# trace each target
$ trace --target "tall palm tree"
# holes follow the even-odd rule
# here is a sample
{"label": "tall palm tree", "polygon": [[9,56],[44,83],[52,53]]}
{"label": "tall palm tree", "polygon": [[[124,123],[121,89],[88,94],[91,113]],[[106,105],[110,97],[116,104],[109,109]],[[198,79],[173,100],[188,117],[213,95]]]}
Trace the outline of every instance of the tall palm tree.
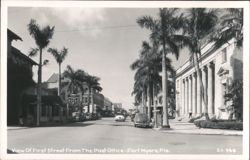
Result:
{"label": "tall palm tree", "polygon": [[[46,26],[41,28],[36,22],[34,19],[31,19],[29,24],[28,25],[28,29],[29,33],[34,39],[37,46],[37,48],[32,48],[30,54],[31,55],[36,55],[39,51],[39,58],[38,71],[38,75],[37,94],[37,120],[36,125],[39,126],[39,118],[42,98],[41,100],[41,92],[42,74],[42,55],[43,49],[45,49],[49,44],[51,39],[52,39],[54,32],[54,27]],[[46,62],[45,60],[44,64]]]}
{"label": "tall palm tree", "polygon": [[64,61],[66,56],[67,56],[68,50],[67,48],[63,47],[64,48],[60,51],[59,51],[55,48],[49,48],[48,51],[49,52],[53,55],[57,62],[59,66],[59,77],[58,92],[58,96],[62,95],[61,94],[61,65],[63,61]]}
{"label": "tall palm tree", "polygon": [[198,79],[200,83],[200,87],[199,85],[201,91],[202,99],[203,106],[205,106],[203,115],[204,115],[207,120],[209,119],[207,108],[207,97],[201,77],[200,67],[199,63],[199,59],[201,55],[201,49],[204,42],[208,37],[208,34],[215,31],[216,29],[216,24],[218,20],[217,14],[218,10],[213,9],[199,8],[194,8],[186,10],[188,14],[186,17],[186,24],[184,28],[185,33],[185,37],[181,37],[184,43],[186,44],[190,51],[190,60],[194,63],[195,71],[196,69]]}
{"label": "tall palm tree", "polygon": [[102,92],[102,87],[101,87],[99,82],[100,80],[100,78],[95,76],[90,75],[86,75],[85,79],[83,80],[87,83],[88,89],[88,112],[90,112],[90,101],[92,104],[92,112],[93,110],[93,91],[96,90],[100,92],[101,90]]}
{"label": "tall palm tree", "polygon": [[168,105],[167,100],[168,96],[167,92],[168,88],[167,86],[168,74],[166,68],[166,55],[167,53],[171,53],[175,55],[178,60],[179,54],[179,47],[175,38],[174,37],[177,31],[181,30],[183,15],[177,15],[178,10],[176,9],[170,9],[162,8],[164,9],[159,9],[158,19],[154,19],[150,16],[143,16],[137,20],[137,22],[141,27],[145,27],[151,31],[150,38],[157,43],[159,43],[162,47],[163,52],[162,53],[162,75],[163,107],[163,127],[166,128],[170,128],[169,122],[168,119]]}
{"label": "tall palm tree", "polygon": [[[140,89],[138,90],[135,90],[131,93],[136,93],[136,91],[139,91],[140,94],[143,95],[142,93],[146,92],[148,103],[148,117],[151,118],[151,107],[154,95],[156,87],[156,86],[160,86],[161,82],[161,76],[158,74],[162,71],[161,56],[161,52],[159,52],[159,49],[157,45],[155,45],[151,46],[149,43],[144,41],[142,45],[142,49],[140,54],[140,58],[134,62],[131,66],[132,71],[133,70],[137,69],[136,73],[135,74],[135,81],[136,81],[134,89]],[[167,63],[166,64],[166,68],[168,71],[173,70],[172,66],[170,64],[170,59],[166,58]],[[143,96],[141,98],[145,99],[143,97]]]}

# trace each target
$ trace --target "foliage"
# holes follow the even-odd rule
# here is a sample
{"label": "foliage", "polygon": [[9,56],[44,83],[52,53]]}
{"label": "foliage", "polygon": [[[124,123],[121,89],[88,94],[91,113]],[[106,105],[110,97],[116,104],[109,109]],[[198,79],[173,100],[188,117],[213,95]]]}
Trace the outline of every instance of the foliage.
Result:
{"label": "foliage", "polygon": [[224,14],[221,18],[220,25],[216,33],[212,35],[212,40],[216,42],[214,46],[219,47],[224,44],[230,42],[228,41],[235,37],[237,47],[242,47],[243,39],[243,9],[241,8],[231,8],[226,10],[226,14]]}
{"label": "foliage", "polygon": [[231,114],[230,118],[232,118],[232,115],[235,114],[236,119],[239,120],[243,120],[243,81],[241,80],[234,80],[232,84],[228,86],[228,91],[225,95],[225,101],[227,102],[231,102],[231,106],[230,104],[227,108],[230,112],[231,110]]}
{"label": "foliage", "polygon": [[62,50],[59,51],[55,48],[49,48],[48,51],[50,53],[53,55],[57,63],[60,64],[64,61],[65,57],[67,56],[68,50],[67,48],[63,47]]}
{"label": "foliage", "polygon": [[197,127],[202,128],[220,129],[224,129],[237,130],[243,130],[243,124],[242,122],[230,121],[218,121],[216,122],[204,120],[196,120],[198,121],[194,121],[194,123]]}
{"label": "foliage", "polygon": [[46,26],[42,28],[38,25],[34,19],[31,19],[30,23],[28,25],[28,30],[30,34],[35,40],[36,44],[39,48],[39,49],[43,49],[43,48],[47,47],[50,41],[50,39],[52,39],[54,31],[54,27]]}
{"label": "foliage", "polygon": [[67,86],[69,92],[70,90],[70,93],[78,93],[79,90],[84,93],[83,82],[84,79],[86,75],[86,72],[82,70],[79,69],[75,71],[69,64],[63,74],[63,77],[67,78],[68,80],[69,78],[69,82],[66,82],[61,85],[66,86]]}

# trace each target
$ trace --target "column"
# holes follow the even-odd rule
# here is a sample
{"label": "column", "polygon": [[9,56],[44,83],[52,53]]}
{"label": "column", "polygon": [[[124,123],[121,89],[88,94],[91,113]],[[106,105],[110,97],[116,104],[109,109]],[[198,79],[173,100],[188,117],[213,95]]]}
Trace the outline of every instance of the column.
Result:
{"label": "column", "polygon": [[202,112],[201,107],[202,107],[201,102],[202,102],[201,99],[201,92],[200,88],[201,84],[200,83],[200,79],[198,77],[198,73],[200,77],[201,75],[201,71],[199,71],[201,70],[197,71],[197,115],[199,116],[201,113]]}
{"label": "column", "polygon": [[187,78],[189,79],[189,83],[188,90],[189,88],[188,93],[189,96],[188,103],[189,101],[188,106],[188,115],[190,111],[191,113],[192,111],[192,75],[191,75]]}
{"label": "column", "polygon": [[213,72],[214,74],[213,69],[214,65],[213,62],[211,62],[208,67],[208,85],[207,89],[208,99],[208,112],[209,116],[212,116],[214,114],[213,110],[214,106],[213,99],[214,98],[213,91],[214,84],[213,83]]}
{"label": "column", "polygon": [[192,115],[195,116],[197,112],[197,106],[196,108],[197,104],[196,106],[197,102],[197,93],[196,95],[197,90],[196,86],[197,82],[197,77],[195,72],[191,75],[193,76],[192,83],[192,103],[193,101],[192,106]]}
{"label": "column", "polygon": [[185,81],[183,78],[182,83],[182,93],[181,91],[182,95],[181,93],[182,97],[182,101],[181,114],[184,115],[185,111],[184,113],[185,109]]}
{"label": "column", "polygon": [[206,107],[205,103],[207,103],[207,93],[206,95],[207,91],[207,84],[206,86],[207,80],[207,68],[205,65],[202,69],[202,76],[203,90],[203,96],[205,97],[202,97],[202,112],[203,114],[206,110],[207,113],[207,108],[204,107]]}
{"label": "column", "polygon": [[185,82],[186,80],[185,85],[185,115],[189,114],[188,113],[188,103],[189,105],[188,100],[188,78],[185,78]]}

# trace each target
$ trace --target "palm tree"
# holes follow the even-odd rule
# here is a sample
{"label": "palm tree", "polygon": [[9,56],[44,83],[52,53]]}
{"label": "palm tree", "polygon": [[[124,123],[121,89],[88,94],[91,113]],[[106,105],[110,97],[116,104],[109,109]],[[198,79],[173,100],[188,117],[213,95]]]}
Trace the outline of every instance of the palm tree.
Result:
{"label": "palm tree", "polygon": [[59,66],[59,77],[58,92],[58,96],[62,95],[61,94],[61,64],[65,59],[66,55],[67,57],[68,49],[64,47],[63,48],[61,51],[56,50],[58,49],[53,48],[49,48],[48,51],[49,52],[53,55],[57,62]]}
{"label": "palm tree", "polygon": [[[62,87],[66,87],[66,94],[67,98],[64,98],[67,100],[69,92],[71,94],[75,94],[79,93],[79,90],[83,95],[85,91],[83,85],[84,80],[86,75],[87,75],[85,71],[79,69],[75,71],[69,64],[63,74],[63,77],[69,80],[69,81],[62,83]],[[80,107],[80,111],[82,114],[82,107]],[[79,105],[81,105],[80,103]],[[68,105],[68,102],[67,103]]]}
{"label": "palm tree", "polygon": [[217,47],[219,47],[226,43],[228,43],[228,41],[234,38],[235,38],[237,47],[242,47],[243,39],[243,9],[241,8],[229,8],[231,9],[227,9],[225,14],[219,19],[221,19],[220,24],[218,31],[217,31],[215,35],[214,33],[211,40],[215,41],[216,48]]}
{"label": "palm tree", "polygon": [[[155,45],[151,46],[149,43],[144,41],[142,45],[142,50],[140,54],[140,58],[137,60],[131,65],[131,69],[133,70],[137,69],[136,73],[135,74],[135,80],[134,91],[131,93],[137,95],[137,94],[141,95],[143,105],[144,107],[144,101],[143,93],[147,92],[146,94],[148,98],[147,97],[148,103],[148,117],[151,118],[151,108],[152,102],[154,98],[157,93],[155,89],[156,89],[156,86],[160,86],[161,82],[161,76],[158,74],[162,71],[161,56],[161,52],[159,52],[159,49],[157,45]],[[173,69],[171,65],[170,59],[166,58],[167,63],[166,64],[166,68],[168,71],[172,71]]]}
{"label": "palm tree", "polygon": [[167,53],[171,53],[175,55],[178,60],[179,54],[179,47],[176,40],[174,36],[178,30],[179,31],[181,29],[183,16],[182,14],[178,16],[177,15],[177,9],[168,9],[164,8],[159,10],[159,12],[158,19],[154,19],[150,16],[143,16],[137,20],[137,23],[142,27],[144,27],[150,30],[151,32],[150,36],[151,40],[155,41],[155,43],[159,43],[162,47],[162,75],[163,107],[163,127],[166,128],[170,128],[168,118],[168,105],[167,100],[168,96],[167,92],[168,88],[167,86],[168,74],[166,68],[166,55]]}
{"label": "palm tree", "polygon": [[[51,39],[52,39],[54,31],[54,27],[46,26],[42,28],[38,25],[34,19],[31,19],[29,24],[28,25],[28,30],[30,34],[35,40],[35,42],[37,46],[37,48],[32,48],[30,54],[31,55],[36,55],[38,52],[39,50],[39,60],[38,71],[38,75],[37,94],[37,121],[36,125],[39,126],[39,117],[40,113],[39,113],[41,106],[41,100],[42,102],[41,95],[41,91],[42,73],[42,52],[49,44]],[[43,62],[46,63],[47,61]]]}
{"label": "palm tree", "polygon": [[90,112],[90,101],[92,104],[92,112],[93,110],[93,91],[96,90],[100,92],[101,90],[102,92],[102,87],[101,87],[99,82],[100,80],[100,78],[95,76],[87,75],[86,76],[84,80],[87,84],[88,88],[88,112]]}
{"label": "palm tree", "polygon": [[201,72],[199,72],[200,68],[199,63],[199,58],[201,55],[201,48],[204,43],[204,40],[206,40],[209,33],[214,32],[216,28],[215,25],[216,27],[217,19],[218,21],[217,14],[218,10],[213,9],[197,8],[193,8],[188,10],[188,14],[186,18],[186,26],[184,27],[185,33],[185,37],[181,37],[184,43],[186,44],[190,51],[191,57],[190,55],[190,60],[194,63],[195,71],[196,69],[198,79],[200,83],[200,87],[202,98],[203,105],[205,106],[204,111],[204,113],[203,113],[207,120],[209,120],[209,118],[207,108],[207,97],[201,77]]}
{"label": "palm tree", "polygon": [[71,92],[69,93],[74,93],[74,94],[78,93],[79,89],[82,92],[84,92],[83,82],[85,78],[86,74],[87,75],[85,71],[79,69],[75,71],[69,64],[66,68],[66,69],[63,74],[63,77],[68,79],[70,81],[63,83],[63,86],[67,85],[67,91]]}

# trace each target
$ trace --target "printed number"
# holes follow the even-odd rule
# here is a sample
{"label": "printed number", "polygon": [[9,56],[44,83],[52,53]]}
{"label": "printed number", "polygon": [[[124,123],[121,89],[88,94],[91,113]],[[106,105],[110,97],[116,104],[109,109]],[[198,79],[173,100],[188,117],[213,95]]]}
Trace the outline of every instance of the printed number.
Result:
{"label": "printed number", "polygon": [[236,153],[236,149],[234,148],[217,148],[217,152],[219,152],[224,153],[222,152],[227,153]]}

